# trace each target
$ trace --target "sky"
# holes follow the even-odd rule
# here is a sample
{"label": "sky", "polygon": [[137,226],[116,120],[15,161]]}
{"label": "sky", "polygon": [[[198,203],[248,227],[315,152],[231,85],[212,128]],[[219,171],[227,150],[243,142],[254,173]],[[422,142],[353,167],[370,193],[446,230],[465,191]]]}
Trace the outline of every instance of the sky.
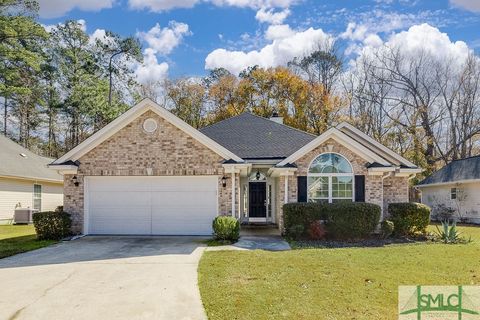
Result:
{"label": "sky", "polygon": [[432,52],[446,58],[460,59],[470,52],[480,52],[480,0],[40,0],[40,21],[47,29],[66,20],[79,20],[92,39],[102,37],[105,29],[126,36],[136,36],[141,40],[144,57],[144,63],[133,66],[140,82],[156,81],[164,78],[197,77],[206,75],[209,69],[223,67],[236,74],[248,66],[274,67],[285,64],[295,57],[301,57],[312,52],[319,43],[334,38],[344,51],[344,59],[350,63],[370,49],[392,42],[412,51],[419,47],[425,47]]}

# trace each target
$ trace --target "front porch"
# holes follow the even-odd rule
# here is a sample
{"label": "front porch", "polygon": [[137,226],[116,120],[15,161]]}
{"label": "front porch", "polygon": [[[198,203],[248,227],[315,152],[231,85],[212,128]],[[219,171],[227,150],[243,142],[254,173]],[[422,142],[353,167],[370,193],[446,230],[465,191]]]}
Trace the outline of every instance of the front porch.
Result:
{"label": "front porch", "polygon": [[[226,176],[230,185],[231,182],[231,190],[234,190],[231,195],[231,215],[239,219],[242,225],[242,232],[246,234],[257,235],[280,235],[280,231],[282,227],[282,222],[281,213],[283,204],[297,199],[289,199],[284,195],[288,194],[288,180],[294,180],[293,177],[296,168],[291,167],[287,168],[278,168],[273,164],[255,164],[250,163],[246,164],[224,164]],[[284,179],[290,175],[293,179]],[[291,188],[296,187],[296,184],[290,186]]]}

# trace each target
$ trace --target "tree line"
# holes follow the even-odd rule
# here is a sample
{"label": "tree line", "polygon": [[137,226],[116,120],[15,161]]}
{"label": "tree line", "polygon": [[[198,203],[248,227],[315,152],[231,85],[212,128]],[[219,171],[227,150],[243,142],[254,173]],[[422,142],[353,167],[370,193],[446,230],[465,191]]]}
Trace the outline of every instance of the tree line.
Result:
{"label": "tree line", "polygon": [[400,47],[384,46],[362,55],[352,63],[346,63],[339,46],[332,39],[318,44],[316,50],[307,56],[295,58],[285,66],[273,68],[250,67],[236,75],[222,68],[209,71],[205,78],[188,77],[141,84],[136,81],[132,63],[142,63],[141,44],[133,37],[123,37],[107,31],[104,38],[91,39],[78,21],[67,21],[48,31],[36,22],[37,2],[28,0],[3,0],[0,4],[0,95],[3,99],[3,133],[29,148],[48,157],[58,157],[112,120],[142,98],[149,97],[194,127],[199,128],[248,111],[267,118],[275,112],[283,116],[285,124],[317,135],[342,121],[347,121],[425,169],[427,174],[450,161],[479,154],[480,124],[480,58],[472,52],[465,60],[439,58],[433,53],[426,50],[407,52]]}

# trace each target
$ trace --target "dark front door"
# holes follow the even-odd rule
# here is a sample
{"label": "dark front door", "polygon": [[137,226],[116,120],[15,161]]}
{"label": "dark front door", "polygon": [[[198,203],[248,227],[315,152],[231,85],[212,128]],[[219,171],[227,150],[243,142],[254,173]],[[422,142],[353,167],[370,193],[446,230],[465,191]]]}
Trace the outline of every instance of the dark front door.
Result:
{"label": "dark front door", "polygon": [[249,218],[266,218],[266,183],[258,182],[250,182],[249,185]]}

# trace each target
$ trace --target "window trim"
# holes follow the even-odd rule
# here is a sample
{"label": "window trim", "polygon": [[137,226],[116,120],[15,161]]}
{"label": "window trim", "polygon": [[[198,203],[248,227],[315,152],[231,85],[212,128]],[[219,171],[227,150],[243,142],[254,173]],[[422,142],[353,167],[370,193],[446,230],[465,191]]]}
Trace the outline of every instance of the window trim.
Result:
{"label": "window trim", "polygon": [[[41,211],[42,209],[42,200],[43,188],[42,184],[36,183],[33,184],[32,201],[32,209],[37,209],[35,210]],[[40,190],[39,197],[36,197],[35,188],[35,186],[39,186],[40,188]],[[35,200],[40,200],[40,208],[38,209],[35,208]]]}
{"label": "window trim", "polygon": [[458,189],[457,187],[453,187],[451,188],[450,189],[450,200],[457,200],[458,196]]}
{"label": "window trim", "polygon": [[[318,155],[311,160],[307,169],[307,202],[319,200],[328,200],[328,203],[333,203],[334,200],[352,200],[352,202],[355,202],[355,175],[352,163],[343,155],[339,153],[333,152],[325,152]],[[351,173],[310,173],[310,169],[314,161],[320,157],[326,154],[334,154],[346,160],[349,165],[351,169]],[[308,189],[309,185],[309,177],[328,177],[328,198],[317,198],[311,199],[309,195]],[[333,197],[333,190],[332,185],[333,187],[332,179],[334,177],[351,177],[352,181],[352,197]]]}

